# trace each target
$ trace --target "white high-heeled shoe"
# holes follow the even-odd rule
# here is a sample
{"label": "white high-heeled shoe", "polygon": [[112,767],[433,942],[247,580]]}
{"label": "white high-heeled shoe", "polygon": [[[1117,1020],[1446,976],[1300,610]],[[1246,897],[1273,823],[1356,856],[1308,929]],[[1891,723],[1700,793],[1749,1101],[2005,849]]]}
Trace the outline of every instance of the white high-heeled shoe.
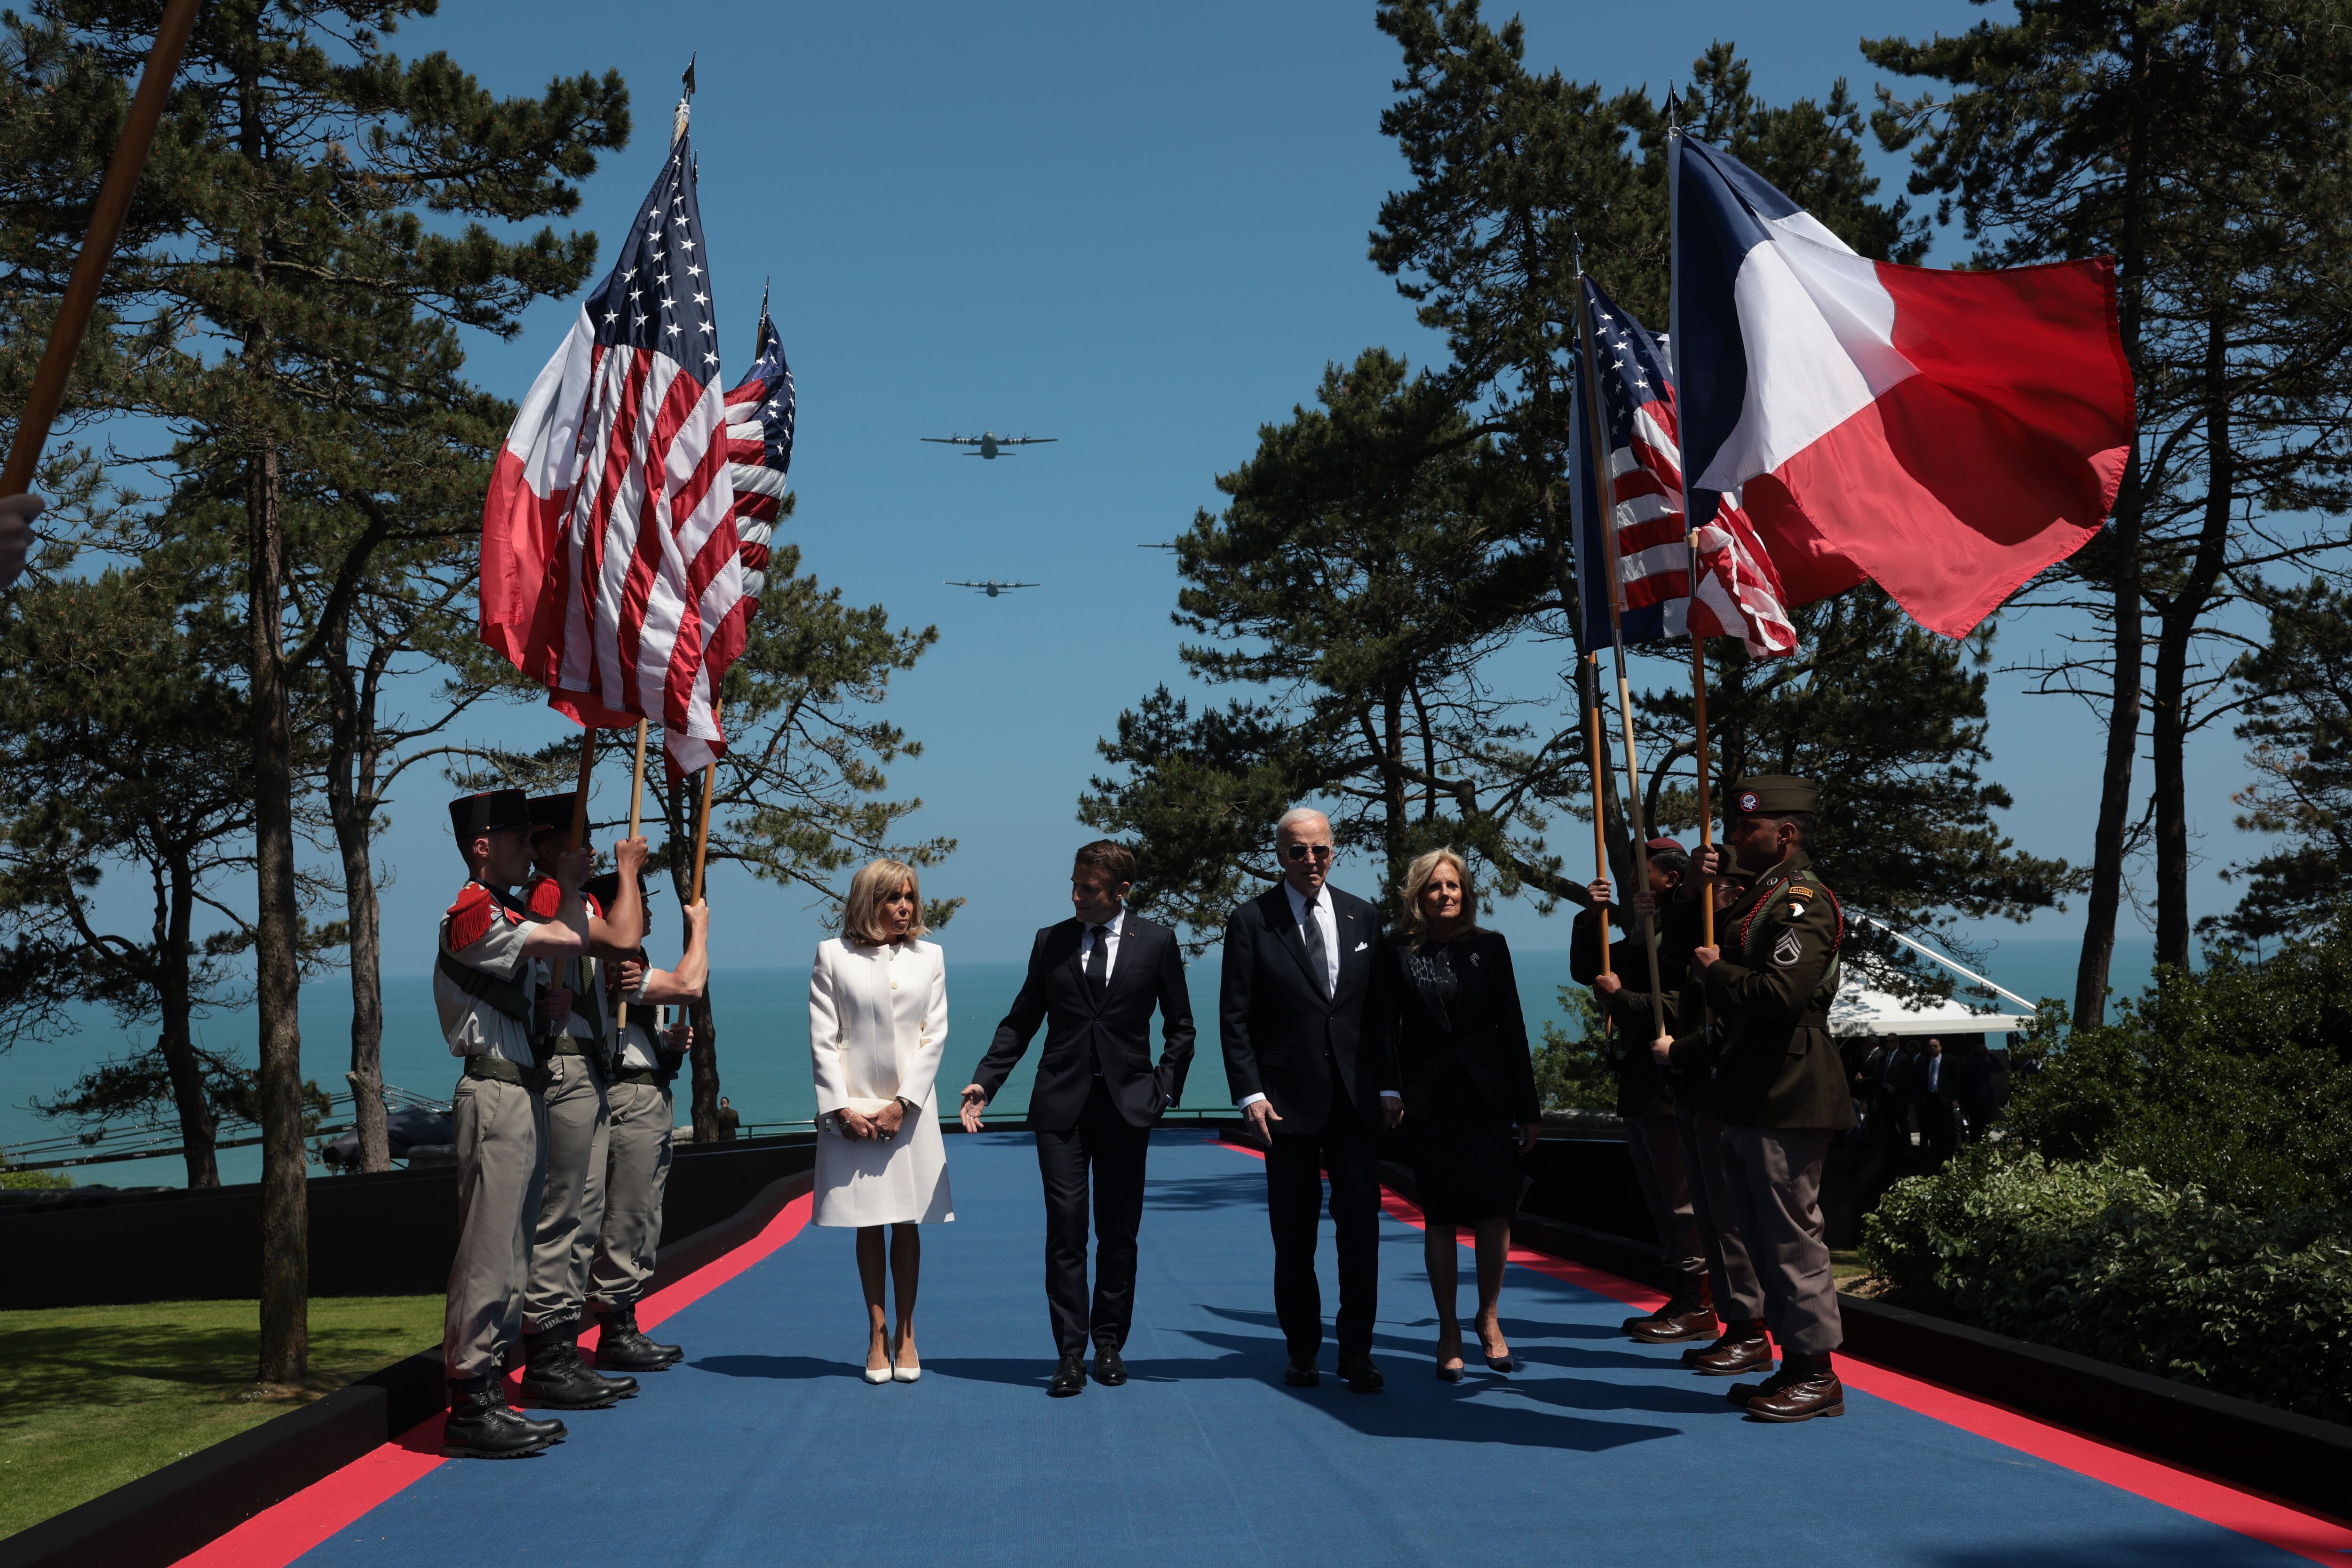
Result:
{"label": "white high-heeled shoe", "polygon": [[893,1369],[887,1366],[880,1368],[866,1367],[863,1369],[862,1373],[865,1381],[870,1384],[887,1384],[893,1380]]}
{"label": "white high-heeled shoe", "polygon": [[912,1367],[901,1367],[894,1364],[889,1374],[893,1381],[900,1383],[914,1383],[919,1379],[921,1373],[919,1365]]}

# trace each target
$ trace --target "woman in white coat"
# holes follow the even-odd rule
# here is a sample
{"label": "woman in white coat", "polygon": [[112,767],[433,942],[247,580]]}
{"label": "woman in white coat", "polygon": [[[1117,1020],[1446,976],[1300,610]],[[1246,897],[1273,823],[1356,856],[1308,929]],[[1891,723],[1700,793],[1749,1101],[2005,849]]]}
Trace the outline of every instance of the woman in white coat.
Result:
{"label": "woman in white coat", "polygon": [[[953,1220],[933,1084],[949,1027],[943,956],[937,945],[923,942],[919,884],[912,866],[880,858],[856,874],[845,905],[842,936],[824,942],[816,952],[810,985],[811,1045],[819,1131],[814,1177],[814,1224],[857,1228],[856,1257],[870,1325],[865,1374],[868,1383],[913,1382],[920,1375],[912,1327],[921,1255],[919,1226]],[[885,1226],[888,1226],[887,1273],[895,1279],[896,1332],[885,1331]]]}

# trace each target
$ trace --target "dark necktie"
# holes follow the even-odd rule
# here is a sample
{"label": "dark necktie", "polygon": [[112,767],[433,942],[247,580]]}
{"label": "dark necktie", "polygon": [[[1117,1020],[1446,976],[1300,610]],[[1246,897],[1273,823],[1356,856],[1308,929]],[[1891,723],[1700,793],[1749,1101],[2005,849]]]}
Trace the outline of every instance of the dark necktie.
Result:
{"label": "dark necktie", "polygon": [[1328,1001],[1331,994],[1328,968],[1328,949],[1317,912],[1318,901],[1314,897],[1305,899],[1302,923],[1302,934],[1312,973],[1319,994]]}
{"label": "dark necktie", "polygon": [[1107,993],[1108,966],[1108,925],[1098,924],[1090,927],[1093,942],[1087,962],[1086,974],[1095,994],[1099,998]]}

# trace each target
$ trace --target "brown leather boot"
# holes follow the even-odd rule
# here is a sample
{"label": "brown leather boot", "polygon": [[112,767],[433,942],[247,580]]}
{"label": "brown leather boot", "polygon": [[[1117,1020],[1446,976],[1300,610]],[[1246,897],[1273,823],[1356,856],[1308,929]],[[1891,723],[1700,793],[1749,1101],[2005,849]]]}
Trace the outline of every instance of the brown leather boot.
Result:
{"label": "brown leather boot", "polygon": [[1704,1272],[1694,1276],[1686,1276],[1674,1296],[1649,1319],[1629,1326],[1628,1334],[1639,1342],[1658,1344],[1712,1338],[1718,1333],[1719,1324],[1712,1304],[1710,1288]]}
{"label": "brown leather boot", "polygon": [[1773,1424],[1801,1422],[1819,1416],[1841,1416],[1844,1412],[1842,1385],[1833,1370],[1829,1354],[1806,1357],[1790,1353],[1785,1357],[1781,1378],[1786,1379],[1779,1388],[1761,1388],[1745,1405],[1750,1416]]}
{"label": "brown leather boot", "polygon": [[1680,1352],[1680,1363],[1686,1367],[1696,1367],[1700,1359],[1733,1342],[1762,1337],[1766,1328],[1760,1320],[1723,1319],[1719,1337],[1709,1345],[1687,1347]]}
{"label": "brown leather boot", "polygon": [[1728,1333],[1714,1347],[1697,1356],[1691,1363],[1694,1370],[1709,1376],[1731,1376],[1770,1368],[1773,1360],[1770,1344],[1759,1327],[1750,1331],[1753,1337],[1735,1339]]}

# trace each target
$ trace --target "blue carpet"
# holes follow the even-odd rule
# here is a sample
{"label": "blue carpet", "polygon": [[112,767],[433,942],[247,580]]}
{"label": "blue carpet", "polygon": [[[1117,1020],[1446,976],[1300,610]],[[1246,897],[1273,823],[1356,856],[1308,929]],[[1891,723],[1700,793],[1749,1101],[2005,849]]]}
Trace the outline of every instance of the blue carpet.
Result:
{"label": "blue carpet", "polygon": [[[1430,1375],[1431,1315],[1418,1231],[1385,1219],[1380,1353],[1391,1381],[1382,1394],[1356,1396],[1328,1376],[1318,1390],[1283,1387],[1260,1164],[1201,1135],[1171,1131],[1155,1138],[1129,1385],[1053,1401],[1042,1393],[1054,1354],[1043,1295],[1042,1197],[1029,1139],[1004,1133],[949,1141],[958,1221],[926,1231],[919,1338],[926,1375],[917,1385],[867,1386],[850,1232],[814,1228],[659,1328],[688,1358],[616,1408],[571,1416],[572,1440],[536,1460],[445,1465],[299,1560],[305,1564],[486,1568],[540,1563],[657,1568],[779,1563],[1138,1565],[1206,1562],[1356,1568],[1737,1562],[1743,1568],[1878,1563],[1926,1568],[2285,1565],[2299,1558],[1885,1402],[1850,1392],[1846,1417],[1784,1428],[1747,1422],[1722,1402],[1723,1383],[1683,1373],[1674,1347],[1636,1348],[1615,1331],[1627,1308],[1528,1269],[1512,1268],[1504,1297],[1506,1330],[1528,1370],[1444,1385]],[[1326,1310],[1336,1305],[1326,1226]]]}

